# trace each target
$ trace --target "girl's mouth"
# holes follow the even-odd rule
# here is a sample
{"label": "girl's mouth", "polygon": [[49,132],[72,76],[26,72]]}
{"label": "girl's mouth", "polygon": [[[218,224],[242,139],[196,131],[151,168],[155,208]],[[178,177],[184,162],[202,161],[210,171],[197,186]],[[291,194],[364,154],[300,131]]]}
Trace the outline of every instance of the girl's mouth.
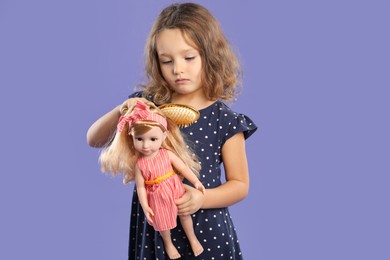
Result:
{"label": "girl's mouth", "polygon": [[186,79],[179,79],[175,80],[175,83],[178,84],[184,84],[188,82],[190,80]]}

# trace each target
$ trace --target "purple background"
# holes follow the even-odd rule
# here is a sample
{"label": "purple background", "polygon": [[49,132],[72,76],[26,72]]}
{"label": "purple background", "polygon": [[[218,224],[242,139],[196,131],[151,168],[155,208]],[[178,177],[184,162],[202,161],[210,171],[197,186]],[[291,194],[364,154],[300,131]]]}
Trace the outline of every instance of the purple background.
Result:
{"label": "purple background", "polygon": [[[386,1],[333,0],[321,1],[205,1],[197,1],[205,5],[217,18],[240,56],[244,70],[244,91],[232,108],[248,115],[258,124],[260,130],[247,141],[251,180],[251,191],[247,199],[231,207],[245,259],[281,260],[390,259],[389,191],[390,155],[389,89],[390,85],[390,3]],[[123,101],[138,83],[143,82],[143,49],[148,31],[159,11],[172,1],[76,0],[0,0],[0,100],[1,140],[0,225],[0,259],[126,259],[127,253],[130,204],[132,186],[123,186],[120,179],[101,174],[97,162],[98,150],[87,147],[85,135],[90,124],[101,115]]]}

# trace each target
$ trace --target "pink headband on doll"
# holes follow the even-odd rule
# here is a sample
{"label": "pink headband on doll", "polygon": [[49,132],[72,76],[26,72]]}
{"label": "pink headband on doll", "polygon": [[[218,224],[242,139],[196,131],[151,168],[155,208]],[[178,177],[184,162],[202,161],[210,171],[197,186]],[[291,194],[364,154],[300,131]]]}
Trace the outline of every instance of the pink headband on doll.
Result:
{"label": "pink headband on doll", "polygon": [[119,122],[117,126],[118,131],[122,133],[124,126],[128,123],[130,128],[136,121],[153,121],[159,123],[164,126],[165,129],[167,129],[167,119],[162,116],[156,113],[154,113],[150,112],[149,107],[144,103],[140,101],[137,101],[133,111],[131,115],[123,116],[120,117]]}

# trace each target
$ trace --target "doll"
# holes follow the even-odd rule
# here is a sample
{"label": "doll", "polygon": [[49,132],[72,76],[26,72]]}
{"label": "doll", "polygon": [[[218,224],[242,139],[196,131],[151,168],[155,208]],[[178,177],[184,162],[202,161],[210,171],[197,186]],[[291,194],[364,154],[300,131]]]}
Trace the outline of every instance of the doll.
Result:
{"label": "doll", "polygon": [[[135,180],[139,200],[148,222],[162,237],[166,253],[173,260],[181,257],[173,243],[171,237],[170,230],[176,227],[177,211],[175,200],[179,198],[186,192],[179,174],[192,183],[194,187],[204,193],[206,189],[198,179],[200,165],[187,147],[176,124],[151,102],[145,102],[137,101],[133,108],[129,108],[125,114],[120,117],[117,127],[117,131],[111,144],[102,151],[100,158],[103,172],[110,172],[114,175],[119,172],[124,174],[124,184]],[[179,218],[195,256],[197,256],[203,252],[203,248],[194,233],[191,215],[180,215]]]}

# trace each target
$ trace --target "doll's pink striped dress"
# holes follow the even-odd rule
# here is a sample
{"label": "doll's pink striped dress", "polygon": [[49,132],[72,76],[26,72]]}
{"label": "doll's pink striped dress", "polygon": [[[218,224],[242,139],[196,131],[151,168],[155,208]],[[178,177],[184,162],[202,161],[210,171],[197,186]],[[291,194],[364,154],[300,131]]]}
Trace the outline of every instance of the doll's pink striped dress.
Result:
{"label": "doll's pink striped dress", "polygon": [[[185,194],[185,190],[181,178],[176,174],[174,174],[169,177],[156,184],[145,184],[147,193],[147,198],[149,206],[154,211],[154,216],[152,216],[153,224],[154,229],[158,231],[167,230],[177,227],[177,207],[174,201]],[[139,157],[137,164],[141,171],[145,181],[151,181],[157,178],[165,175],[173,170],[167,149],[161,148],[155,157],[151,158]]]}

